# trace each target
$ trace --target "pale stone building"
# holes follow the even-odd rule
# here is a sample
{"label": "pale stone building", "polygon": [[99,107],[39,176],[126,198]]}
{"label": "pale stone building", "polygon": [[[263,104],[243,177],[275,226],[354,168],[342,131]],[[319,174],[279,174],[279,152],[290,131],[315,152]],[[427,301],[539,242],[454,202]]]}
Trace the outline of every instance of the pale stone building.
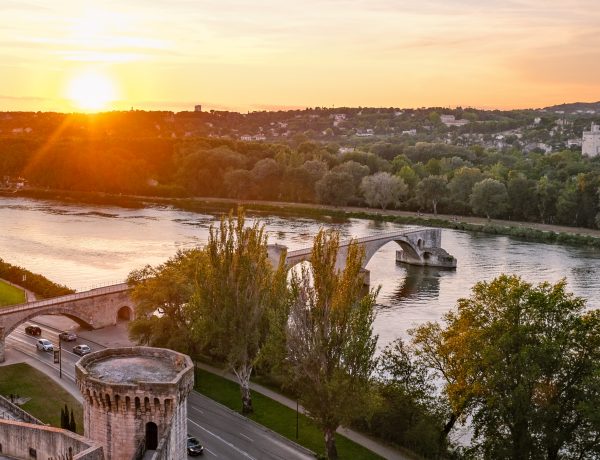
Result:
{"label": "pale stone building", "polygon": [[600,125],[593,124],[592,122],[590,131],[583,131],[582,144],[582,154],[589,156],[596,156],[600,155]]}

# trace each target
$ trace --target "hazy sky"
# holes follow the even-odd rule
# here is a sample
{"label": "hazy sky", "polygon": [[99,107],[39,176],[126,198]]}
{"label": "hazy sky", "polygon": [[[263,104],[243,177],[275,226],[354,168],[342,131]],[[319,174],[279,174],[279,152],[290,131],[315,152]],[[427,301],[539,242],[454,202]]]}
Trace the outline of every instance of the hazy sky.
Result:
{"label": "hazy sky", "polygon": [[472,106],[488,108],[538,107],[564,102],[600,100],[600,10],[598,0],[277,0],[136,0],[102,1],[68,0],[0,0],[0,110],[72,110],[80,108],[84,94],[104,85],[105,99],[114,99],[108,108],[126,108],[184,110],[201,103],[205,108],[251,110],[315,106]]}

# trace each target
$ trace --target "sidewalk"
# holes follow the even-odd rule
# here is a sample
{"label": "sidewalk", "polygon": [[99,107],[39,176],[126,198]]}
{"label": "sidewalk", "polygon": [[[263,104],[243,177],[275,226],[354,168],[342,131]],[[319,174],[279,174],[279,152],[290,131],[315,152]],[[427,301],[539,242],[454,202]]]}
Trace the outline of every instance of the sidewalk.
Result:
{"label": "sidewalk", "polygon": [[[385,444],[368,436],[347,428],[341,427],[336,431],[342,435],[358,444],[363,446],[384,458],[390,460],[414,460],[414,457],[408,455],[391,446]],[[261,385],[251,382],[249,387],[258,393],[262,394],[296,411],[296,401],[288,398],[280,394]],[[224,370],[199,362],[195,362],[196,366],[202,369],[220,376],[237,383],[236,377],[232,374]],[[306,410],[302,406],[298,406],[300,413],[306,414]]]}

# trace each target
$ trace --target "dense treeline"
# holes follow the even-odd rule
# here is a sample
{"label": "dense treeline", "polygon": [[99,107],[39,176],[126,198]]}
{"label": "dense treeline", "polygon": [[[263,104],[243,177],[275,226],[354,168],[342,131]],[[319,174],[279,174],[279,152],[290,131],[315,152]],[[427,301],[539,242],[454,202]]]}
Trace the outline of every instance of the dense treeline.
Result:
{"label": "dense treeline", "polygon": [[363,205],[480,216],[595,228],[600,228],[600,158],[588,158],[569,150],[548,154],[510,150],[499,151],[478,146],[465,147],[438,143],[395,144],[380,142],[364,146],[364,151],[357,150],[340,154],[337,145],[306,141],[291,145],[243,142],[212,138],[196,138],[184,140],[151,138],[133,138],[129,139],[60,137],[49,142],[11,138],[0,142],[0,176],[23,176],[34,186],[72,190],[166,196],[207,196],[304,202],[318,202],[336,205]]}
{"label": "dense treeline", "polygon": [[75,291],[65,286],[53,282],[41,275],[29,271],[21,267],[12,265],[0,259],[0,278],[18,285],[35,293],[40,298],[49,298],[74,293]]}
{"label": "dense treeline", "polygon": [[[359,275],[365,249],[350,244],[345,268],[336,269],[340,233],[322,230],[315,238],[310,262],[288,276],[282,259],[276,268],[267,261],[267,239],[259,223],[247,228],[241,212],[236,221],[231,214],[212,229],[206,247],[182,251],[159,267],[147,267],[130,273],[129,281],[136,306],[136,317],[130,324],[130,336],[140,343],[176,349],[197,358],[225,365],[235,374],[240,386],[243,413],[254,411],[249,386],[251,374],[293,393],[323,433],[327,458],[338,459],[333,433],[340,424],[350,424],[383,439],[408,448],[426,458],[503,459],[595,459],[600,453],[600,422],[597,409],[600,399],[600,311],[587,309],[585,300],[566,291],[566,281],[533,285],[514,275],[502,275],[492,281],[476,283],[469,298],[461,298],[440,322],[428,322],[409,331],[409,340],[396,339],[376,357],[377,336],[373,334],[377,288],[366,292]],[[466,424],[471,433],[468,443],[455,441]]]}

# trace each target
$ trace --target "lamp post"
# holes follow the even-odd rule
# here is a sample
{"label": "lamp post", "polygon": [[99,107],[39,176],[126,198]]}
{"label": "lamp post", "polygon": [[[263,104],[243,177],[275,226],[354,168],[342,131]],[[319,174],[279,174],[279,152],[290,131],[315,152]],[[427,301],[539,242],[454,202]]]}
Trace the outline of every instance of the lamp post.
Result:
{"label": "lamp post", "polygon": [[60,334],[59,335],[59,377],[60,378],[62,379],[62,340]]}

